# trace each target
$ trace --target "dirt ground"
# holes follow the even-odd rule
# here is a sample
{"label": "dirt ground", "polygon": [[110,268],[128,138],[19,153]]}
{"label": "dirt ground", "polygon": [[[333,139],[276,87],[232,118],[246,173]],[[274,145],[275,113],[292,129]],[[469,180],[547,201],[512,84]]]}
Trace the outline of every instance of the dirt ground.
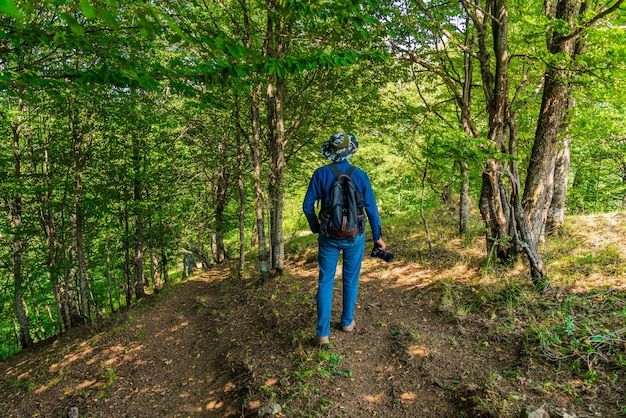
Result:
{"label": "dirt ground", "polygon": [[[519,326],[503,323],[516,317],[486,305],[477,310],[465,304],[461,292],[476,293],[479,285],[479,262],[459,263],[438,270],[399,258],[391,264],[365,257],[356,316],[357,330],[347,334],[338,329],[341,298],[340,279],[336,286],[331,344],[326,348],[314,347],[316,265],[314,249],[304,249],[288,260],[285,274],[261,284],[233,278],[227,265],[213,268],[141,301],[137,306],[115,316],[110,322],[77,329],[22,352],[0,364],[0,417],[65,417],[77,410],[80,417],[257,417],[272,401],[281,407],[274,416],[383,417],[518,417],[525,406],[543,407],[554,417],[623,417],[626,396],[623,373],[611,383],[587,387],[584,381],[558,364],[528,350]],[[558,299],[564,289],[554,289],[542,297]],[[624,286],[623,278],[619,278],[615,287]]]}

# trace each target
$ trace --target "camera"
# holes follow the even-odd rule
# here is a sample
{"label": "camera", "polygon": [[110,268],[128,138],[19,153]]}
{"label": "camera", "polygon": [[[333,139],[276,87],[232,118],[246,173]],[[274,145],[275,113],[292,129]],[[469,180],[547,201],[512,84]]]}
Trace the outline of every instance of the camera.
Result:
{"label": "camera", "polygon": [[393,261],[393,254],[380,249],[376,246],[375,245],[371,252],[370,256],[373,257],[377,257],[383,260],[388,263],[392,261]]}

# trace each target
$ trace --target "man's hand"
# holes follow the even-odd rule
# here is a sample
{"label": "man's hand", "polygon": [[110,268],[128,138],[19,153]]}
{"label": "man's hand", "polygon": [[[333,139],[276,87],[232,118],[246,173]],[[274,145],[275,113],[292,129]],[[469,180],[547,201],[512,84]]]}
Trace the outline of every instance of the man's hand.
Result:
{"label": "man's hand", "polygon": [[375,244],[379,249],[384,251],[386,249],[386,245],[382,238],[378,238],[380,239],[374,241]]}

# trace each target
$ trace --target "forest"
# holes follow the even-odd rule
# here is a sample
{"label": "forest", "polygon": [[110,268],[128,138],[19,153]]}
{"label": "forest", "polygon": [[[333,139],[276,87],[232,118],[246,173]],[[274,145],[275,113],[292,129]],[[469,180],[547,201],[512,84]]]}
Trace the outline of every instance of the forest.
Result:
{"label": "forest", "polygon": [[[191,275],[228,264],[231,277],[260,285],[288,276],[289,242],[309,230],[300,205],[312,171],[325,162],[318,149],[322,141],[340,129],[355,133],[361,146],[353,161],[371,175],[383,222],[410,218],[411,229],[403,232],[403,246],[425,247],[425,259],[436,253],[441,213],[452,213],[449,226],[457,239],[480,241],[482,267],[521,268],[537,296],[554,286],[546,258],[546,247],[567,233],[568,216],[623,212],[626,201],[626,7],[623,0],[596,1],[568,0],[524,1],[517,0],[401,1],[360,0],[320,1],[136,1],[127,4],[113,0],[48,1],[0,0],[0,129],[4,143],[0,150],[0,358],[5,359],[39,343],[113,316]],[[409,242],[413,234],[424,234],[421,242]]]}

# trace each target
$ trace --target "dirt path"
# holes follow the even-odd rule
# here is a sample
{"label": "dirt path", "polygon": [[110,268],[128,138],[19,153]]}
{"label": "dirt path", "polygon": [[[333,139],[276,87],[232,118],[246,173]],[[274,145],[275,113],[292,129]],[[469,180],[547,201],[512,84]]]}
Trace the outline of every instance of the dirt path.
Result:
{"label": "dirt path", "polygon": [[[519,417],[520,405],[550,405],[551,411],[565,410],[576,416],[619,416],[617,406],[624,393],[607,386],[585,396],[583,390],[568,392],[547,389],[542,380],[549,375],[552,382],[575,388],[581,383],[549,363],[529,357],[524,350],[519,326],[508,323],[501,310],[473,312],[458,292],[472,292],[475,268],[468,266],[434,272],[414,263],[391,263],[365,258],[356,315],[357,331],[349,334],[338,331],[341,297],[340,285],[336,287],[330,348],[320,349],[312,345],[315,319],[314,303],[316,274],[314,253],[305,253],[290,261],[287,273],[262,285],[232,280],[227,267],[215,268],[145,300],[100,329],[78,329],[37,346],[0,363],[0,417],[66,417],[72,407],[77,408],[81,417],[253,417],[261,407],[275,401],[282,407],[278,416],[474,417],[489,416],[479,403],[486,401],[499,417]],[[446,284],[446,276],[466,284],[461,288]]]}
{"label": "dirt path", "polygon": [[0,364],[0,375],[5,376],[0,403],[0,417],[66,417],[70,408],[77,407],[81,417],[168,417],[189,416],[218,417],[237,414],[240,402],[231,392],[228,370],[223,360],[225,345],[208,333],[209,323],[199,316],[196,296],[214,294],[217,299],[219,291],[213,291],[226,273],[223,269],[215,269],[167,291],[168,295],[147,298],[140,306],[120,315],[115,323],[105,330],[73,330],[57,339],[29,349]]}

